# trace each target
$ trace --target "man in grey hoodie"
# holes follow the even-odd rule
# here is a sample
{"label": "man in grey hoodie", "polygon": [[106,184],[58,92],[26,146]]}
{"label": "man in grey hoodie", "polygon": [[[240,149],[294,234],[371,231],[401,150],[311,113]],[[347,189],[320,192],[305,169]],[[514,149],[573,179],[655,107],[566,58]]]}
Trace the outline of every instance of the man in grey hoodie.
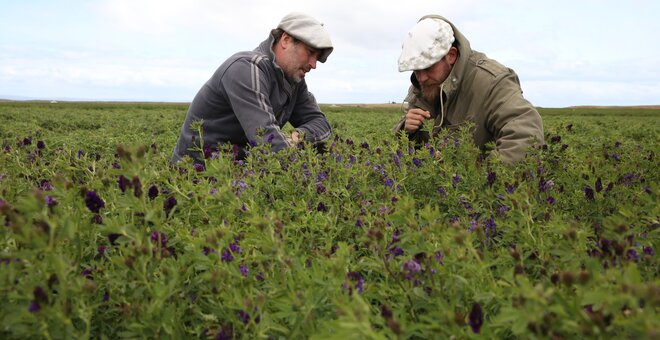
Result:
{"label": "man in grey hoodie", "polygon": [[[312,94],[308,90],[305,80],[306,73],[316,68],[317,62],[325,62],[333,49],[329,35],[322,23],[305,14],[293,12],[285,16],[278,25],[255,50],[236,53],[225,61],[197,93],[189,108],[173,153],[172,162],[181,162],[186,155],[198,164],[213,156],[223,145],[232,146],[237,159],[245,158],[245,146],[269,143],[275,152],[303,141],[318,145],[330,137],[331,127]],[[281,130],[288,121],[295,129],[289,136]],[[200,127],[193,122],[201,122]]]}

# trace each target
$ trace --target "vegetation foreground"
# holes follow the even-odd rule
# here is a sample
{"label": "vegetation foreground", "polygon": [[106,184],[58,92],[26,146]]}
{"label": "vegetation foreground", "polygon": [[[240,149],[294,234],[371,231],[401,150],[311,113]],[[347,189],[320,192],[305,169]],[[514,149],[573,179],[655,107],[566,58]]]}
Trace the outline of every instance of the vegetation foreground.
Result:
{"label": "vegetation foreground", "polygon": [[38,103],[0,102],[0,222],[0,336],[5,339],[22,338],[373,338],[659,338],[660,281],[658,277],[658,196],[660,116],[654,109],[540,109],[546,129],[546,146],[533,150],[523,163],[508,167],[480,154],[465,130],[439,138],[418,150],[389,132],[402,113],[394,106],[324,106],[336,134],[322,154],[306,145],[270,155],[267,145],[253,148],[246,162],[234,162],[230,150],[209,156],[204,167],[187,164],[172,168],[169,160],[187,104]]}

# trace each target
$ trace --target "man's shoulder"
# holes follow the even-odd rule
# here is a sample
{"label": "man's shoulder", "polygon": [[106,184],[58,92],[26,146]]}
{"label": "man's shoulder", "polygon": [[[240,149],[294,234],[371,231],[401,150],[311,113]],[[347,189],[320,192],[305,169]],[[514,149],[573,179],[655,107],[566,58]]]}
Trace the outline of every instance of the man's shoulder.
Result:
{"label": "man's shoulder", "polygon": [[227,59],[226,64],[230,64],[240,60],[245,61],[252,63],[258,64],[264,62],[269,62],[270,60],[269,56],[263,53],[256,51],[242,51],[236,53]]}
{"label": "man's shoulder", "polygon": [[473,66],[475,70],[479,71],[493,77],[498,77],[504,74],[507,74],[511,72],[511,69],[510,69],[499,62],[493,59],[487,57],[484,53],[479,52],[475,52],[470,55],[469,59],[469,63]]}

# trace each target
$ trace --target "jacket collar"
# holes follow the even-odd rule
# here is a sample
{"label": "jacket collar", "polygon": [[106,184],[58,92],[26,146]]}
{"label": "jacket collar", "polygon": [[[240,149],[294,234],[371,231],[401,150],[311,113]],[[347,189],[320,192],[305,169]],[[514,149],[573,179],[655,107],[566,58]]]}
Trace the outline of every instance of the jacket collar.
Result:
{"label": "jacket collar", "polygon": [[[269,34],[268,38],[260,43],[254,51],[263,55],[271,62],[273,67],[275,71],[277,80],[280,85],[287,93],[287,94],[291,95],[298,84],[294,84],[287,79],[284,75],[283,71],[276,62],[276,59],[273,51],[273,47],[275,40],[274,36],[271,34]],[[305,81],[303,80],[301,83]]]}

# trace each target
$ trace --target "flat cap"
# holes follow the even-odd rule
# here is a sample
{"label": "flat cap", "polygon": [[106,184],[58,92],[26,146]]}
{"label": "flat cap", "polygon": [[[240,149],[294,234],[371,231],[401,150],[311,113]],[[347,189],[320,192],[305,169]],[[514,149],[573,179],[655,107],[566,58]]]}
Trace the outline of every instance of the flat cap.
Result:
{"label": "flat cap", "polygon": [[401,55],[398,60],[398,66],[399,72],[421,70],[428,68],[440,60],[446,55],[455,39],[453,30],[448,22],[438,18],[426,18],[419,21],[408,33],[403,42]]}
{"label": "flat cap", "polygon": [[297,12],[292,12],[283,17],[277,27],[278,28],[283,30],[293,37],[303,42],[311,47],[319,50],[320,54],[318,60],[323,63],[324,63],[333,50],[332,42],[328,33],[325,29],[324,25],[312,17],[303,13]]}

